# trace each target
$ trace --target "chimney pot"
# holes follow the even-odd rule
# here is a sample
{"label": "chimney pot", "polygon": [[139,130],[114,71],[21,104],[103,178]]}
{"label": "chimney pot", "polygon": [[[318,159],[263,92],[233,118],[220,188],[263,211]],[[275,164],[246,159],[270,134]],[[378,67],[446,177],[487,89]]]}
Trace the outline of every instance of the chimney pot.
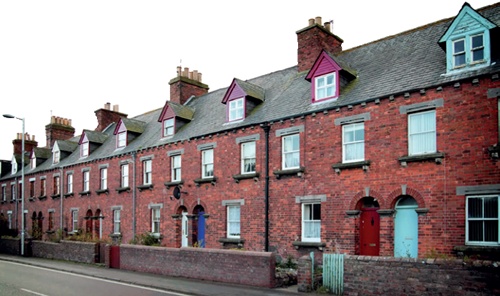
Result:
{"label": "chimney pot", "polygon": [[113,111],[115,112],[119,112],[119,105],[117,104],[115,105],[113,105]]}
{"label": "chimney pot", "polygon": [[32,135],[31,137],[32,141],[35,141],[35,135]]}
{"label": "chimney pot", "polygon": [[331,32],[330,24],[332,23],[328,22],[325,22],[324,24],[324,28],[329,32]]}
{"label": "chimney pot", "polygon": [[108,101],[106,104],[105,102],[104,109],[109,110],[110,110],[111,106],[111,105]]}
{"label": "chimney pot", "polygon": [[199,81],[198,71],[197,70],[193,70],[192,74],[193,72],[193,79],[197,81]]}
{"label": "chimney pot", "polygon": [[188,75],[189,71],[189,68],[187,67],[185,67],[182,75],[184,77],[188,77],[189,73]]}
{"label": "chimney pot", "polygon": [[319,16],[314,19],[316,19],[315,23],[316,21],[316,24],[321,25],[322,23],[322,18]]}
{"label": "chimney pot", "polygon": [[181,66],[177,66],[177,75],[178,77],[182,76],[182,67]]}
{"label": "chimney pot", "polygon": [[309,21],[309,25],[307,26],[310,26],[314,25],[314,21],[315,22],[313,18],[309,19],[308,23]]}

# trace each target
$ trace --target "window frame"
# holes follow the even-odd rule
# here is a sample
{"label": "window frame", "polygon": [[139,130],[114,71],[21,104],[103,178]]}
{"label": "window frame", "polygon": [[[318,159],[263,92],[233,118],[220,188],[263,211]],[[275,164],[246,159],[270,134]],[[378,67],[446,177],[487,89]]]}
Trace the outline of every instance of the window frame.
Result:
{"label": "window frame", "polygon": [[7,197],[6,194],[6,184],[3,184],[2,187],[2,201],[3,201],[5,202]]}
{"label": "window frame", "polygon": [[[301,205],[301,241],[304,242],[321,242],[321,203],[319,202],[302,202]],[[313,223],[319,223],[319,236],[317,237],[306,237],[306,222]],[[306,207],[312,207],[311,211],[312,219],[307,219],[306,221]],[[314,215],[315,211],[314,210],[314,206],[319,206],[319,219],[315,219]],[[315,221],[320,221],[318,222]]]}
{"label": "window frame", "polygon": [[86,170],[82,172],[82,191],[85,192],[89,192],[90,190],[90,171],[88,170]]}
{"label": "window frame", "polygon": [[[364,122],[359,122],[355,123],[342,125],[342,163],[349,163],[361,161],[365,161],[365,127]],[[358,156],[352,159],[347,159],[348,155],[347,151],[347,147],[356,146],[359,144],[362,144],[362,155]],[[353,141],[347,142],[346,138],[346,133],[351,131],[345,129],[349,129],[354,128],[352,131],[354,134]],[[356,139],[356,131],[363,130],[363,136],[362,140]],[[362,128],[356,128],[360,126]]]}
{"label": "window frame", "polygon": [[[205,149],[201,151],[201,162],[202,176],[201,174],[202,179],[206,179],[213,178],[214,176],[214,150],[215,149],[211,148],[209,149]],[[210,153],[211,155],[211,160],[207,159],[207,155]],[[211,167],[211,170],[207,168]]]}
{"label": "window frame", "polygon": [[116,136],[116,148],[123,148],[127,146],[127,132],[126,130],[124,131],[118,132]]}
{"label": "window frame", "polygon": [[46,196],[47,194],[47,182],[45,178],[44,178],[39,181],[41,181],[40,184],[40,196]]}
{"label": "window frame", "polygon": [[48,231],[50,231],[54,230],[54,211],[49,211],[48,214]]}
{"label": "window frame", "polygon": [[[435,109],[427,110],[408,114],[408,121],[407,119],[408,125],[408,155],[413,156],[431,154],[437,152],[437,113]],[[411,133],[411,129],[412,127],[411,123],[413,119],[417,116],[421,116],[426,114],[430,114],[434,114],[434,129],[432,130],[421,131],[417,133]],[[416,141],[414,139],[416,135],[422,135],[425,134],[429,134],[433,139],[432,143],[434,147],[428,151],[414,151],[415,149],[414,145]],[[427,141],[430,138],[426,138]]]}
{"label": "window frame", "polygon": [[90,156],[89,155],[89,141],[86,141],[81,143],[81,152],[80,150],[81,156],[82,158]]}
{"label": "window frame", "polygon": [[34,198],[36,193],[34,192],[36,191],[35,186],[36,186],[35,184],[35,180],[31,180],[29,181],[30,185],[30,196],[28,197],[33,198]]}
{"label": "window frame", "polygon": [[[338,75],[337,71],[332,71],[334,72],[325,73],[325,74],[314,77],[314,85],[315,89],[314,98],[314,102],[324,101],[338,97]],[[324,80],[325,82],[324,86],[319,86],[320,80]],[[328,83],[328,77],[332,75],[332,83]],[[328,95],[328,91],[331,87],[333,93],[332,95]],[[325,94],[324,96],[320,96],[319,92],[324,90]]]}
{"label": "window frame", "polygon": [[[182,155],[178,154],[180,155],[172,155],[171,158],[171,182],[180,182],[182,177]],[[178,165],[177,167],[176,160],[177,158],[178,160]]]}
{"label": "window frame", "polygon": [[[241,205],[239,204],[229,204],[226,206],[227,214],[226,220],[227,222],[226,226],[227,232],[227,238],[230,238],[237,239],[241,238]],[[233,220],[231,214],[231,209],[236,210],[234,209],[238,209],[238,215],[237,219]],[[237,234],[231,234],[231,230],[236,224],[239,231],[239,233]]]}
{"label": "window frame", "polygon": [[113,212],[113,234],[117,235],[121,234],[121,209],[114,209]]}
{"label": "window frame", "polygon": [[60,152],[59,150],[55,150],[53,153],[53,164],[58,164],[60,161]]}
{"label": "window frame", "polygon": [[151,207],[151,233],[155,236],[159,236],[160,234],[161,213],[161,207]]}
{"label": "window frame", "polygon": [[60,193],[60,176],[54,176],[53,179],[53,195],[59,195]]}
{"label": "window frame", "polygon": [[[175,118],[171,117],[173,118],[168,118],[163,121],[163,137],[170,137],[174,135],[175,133]],[[171,121],[171,125],[170,123]]]}
{"label": "window frame", "polygon": [[143,185],[151,185],[152,183],[152,159],[147,159],[142,161],[143,167]]}
{"label": "window frame", "polygon": [[11,201],[15,201],[16,199],[16,191],[15,182],[13,185],[11,182]]}
{"label": "window frame", "polygon": [[[466,196],[465,209],[465,225],[466,223],[465,232],[465,245],[491,246],[500,246],[500,236],[498,232],[500,228],[500,195],[496,194],[488,194],[486,195],[476,195]],[[497,221],[496,225],[497,231],[497,241],[485,241],[485,221]],[[470,224],[471,221],[482,221],[482,227],[483,233],[482,235],[483,239],[482,241],[470,239],[470,233],[471,229]],[[487,198],[496,198],[496,207],[497,205],[496,214],[496,218],[490,217],[484,217],[484,213],[485,207],[484,200]],[[482,199],[481,211],[482,209],[482,217],[470,217],[469,200],[474,198],[474,199]]]}
{"label": "window frame", "polygon": [[[232,100],[228,102],[228,122],[238,121],[239,120],[243,120],[245,117],[245,97],[241,97]],[[237,104],[241,103],[241,106]],[[237,113],[235,114],[233,116],[233,113]]]}
{"label": "window frame", "polygon": [[[256,141],[247,141],[249,142],[245,142],[241,143],[241,174],[252,174],[256,172]],[[245,148],[249,146],[249,145],[253,145],[253,149],[251,148],[253,153],[254,154],[249,156],[245,154]],[[251,161],[253,158],[253,170],[246,170],[246,161],[249,160]]]}
{"label": "window frame", "polygon": [[[292,133],[294,134],[290,134],[284,135],[282,137],[282,169],[284,170],[288,170],[300,168],[300,133]],[[287,147],[286,146],[286,139],[290,138],[294,138],[297,137],[298,143],[298,148],[297,150],[293,150],[293,139],[292,142],[292,150],[288,151],[286,151]],[[287,166],[287,162],[286,159],[287,155],[288,155],[292,154],[297,155],[297,159],[298,165],[294,166]]]}
{"label": "window frame", "polygon": [[74,233],[78,232],[78,209],[71,209],[71,217],[72,227],[71,232]]}
{"label": "window frame", "polygon": [[108,185],[107,178],[108,169],[107,167],[103,167],[101,168],[100,169],[100,190],[104,190],[108,189]]}
{"label": "window frame", "polygon": [[67,178],[66,176],[67,182],[67,187],[66,185],[67,192],[65,192],[69,194],[73,193],[73,174],[71,173],[72,174],[67,174]]}
{"label": "window frame", "polygon": [[121,164],[120,169],[120,187],[123,188],[129,187],[129,164],[127,163],[123,163],[125,164]]}

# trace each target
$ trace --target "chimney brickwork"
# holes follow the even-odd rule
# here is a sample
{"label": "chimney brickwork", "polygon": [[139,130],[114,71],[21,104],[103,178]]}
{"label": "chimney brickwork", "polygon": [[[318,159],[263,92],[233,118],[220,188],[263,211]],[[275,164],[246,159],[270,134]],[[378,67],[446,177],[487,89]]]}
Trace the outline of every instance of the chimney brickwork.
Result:
{"label": "chimney brickwork", "polygon": [[298,71],[300,72],[310,70],[310,69],[323,49],[332,54],[337,54],[341,52],[343,40],[331,32],[330,22],[321,25],[321,17],[317,17],[314,19],[310,19],[307,27],[296,32],[298,41]]}
{"label": "chimney brickwork", "polygon": [[202,74],[195,70],[190,73],[189,68],[184,68],[184,70],[179,66],[177,69],[177,77],[169,81],[170,87],[170,101],[173,102],[178,103],[183,105],[190,97],[195,96],[200,96],[208,93],[209,87],[201,82]]}
{"label": "chimney brickwork", "polygon": [[46,148],[52,149],[56,140],[67,140],[73,137],[75,133],[75,129],[72,125],[72,120],[55,116],[51,116],[51,123],[45,126],[46,134]]}
{"label": "chimney brickwork", "polygon": [[[38,144],[35,140],[35,136],[31,136],[27,133],[25,133],[25,149],[26,155],[28,155],[32,152],[34,148],[36,148]],[[17,133],[16,137],[17,138],[13,140],[13,151],[14,155],[21,155],[22,153],[22,133]]]}
{"label": "chimney brickwork", "polygon": [[106,103],[103,108],[99,109],[95,111],[96,117],[97,117],[98,125],[95,130],[96,131],[101,132],[108,126],[113,123],[117,123],[121,118],[127,118],[128,114],[120,113],[119,110],[119,106],[117,105],[113,105],[113,110],[111,110],[111,105],[110,103]]}

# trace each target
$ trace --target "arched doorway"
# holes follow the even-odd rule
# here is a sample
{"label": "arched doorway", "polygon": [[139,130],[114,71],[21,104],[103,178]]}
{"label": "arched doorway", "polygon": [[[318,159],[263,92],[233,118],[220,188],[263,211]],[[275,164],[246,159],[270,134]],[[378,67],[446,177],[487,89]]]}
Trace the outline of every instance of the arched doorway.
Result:
{"label": "arched doorway", "polygon": [[401,196],[397,202],[395,207],[394,236],[394,257],[418,258],[418,215],[416,211],[418,207],[416,200],[410,196]]}
{"label": "arched doorway", "polygon": [[92,237],[93,223],[92,216],[93,218],[92,212],[93,211],[89,209],[87,212],[85,217],[86,221],[86,235]]}
{"label": "arched doorway", "polygon": [[377,211],[379,207],[377,200],[372,197],[364,197],[359,203],[358,205],[360,209],[360,223],[359,227],[360,243],[360,255],[379,256],[380,250],[380,217]]}
{"label": "arched doorway", "polygon": [[102,239],[102,219],[101,210],[99,209],[97,209],[95,213],[95,219],[97,219],[97,220],[94,226],[94,237],[96,237],[100,239]]}
{"label": "arched doorway", "polygon": [[194,213],[196,217],[196,223],[193,223],[193,241],[195,242],[192,244],[202,248],[206,247],[205,246],[205,215],[204,217],[205,211],[203,207],[204,206],[198,205],[194,208],[193,214]]}

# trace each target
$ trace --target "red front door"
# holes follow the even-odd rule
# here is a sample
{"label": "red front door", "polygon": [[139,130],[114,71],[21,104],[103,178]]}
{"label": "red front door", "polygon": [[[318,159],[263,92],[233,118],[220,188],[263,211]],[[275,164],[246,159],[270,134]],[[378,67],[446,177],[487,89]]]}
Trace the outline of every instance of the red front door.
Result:
{"label": "red front door", "polygon": [[379,236],[380,226],[380,217],[377,212],[378,208],[363,208],[361,212],[360,221],[360,255],[379,256],[380,246],[379,247],[380,240]]}

